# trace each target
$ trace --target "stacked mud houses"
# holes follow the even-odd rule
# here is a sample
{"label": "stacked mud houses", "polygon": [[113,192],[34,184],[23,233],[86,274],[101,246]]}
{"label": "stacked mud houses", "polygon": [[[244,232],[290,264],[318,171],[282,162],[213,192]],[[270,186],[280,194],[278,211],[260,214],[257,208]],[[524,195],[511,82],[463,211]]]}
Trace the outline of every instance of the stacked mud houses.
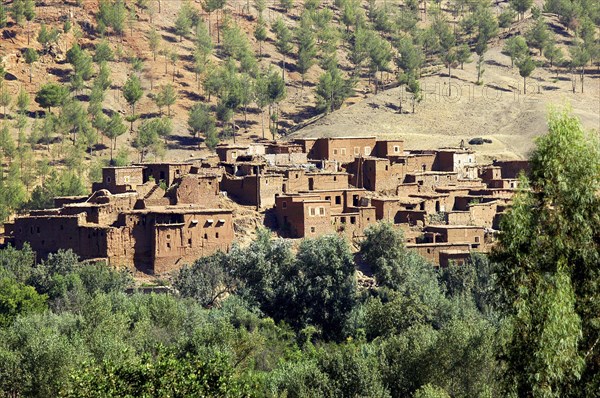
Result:
{"label": "stacked mud houses", "polygon": [[236,238],[232,201],[243,206],[250,206],[276,222],[267,223],[281,236],[287,238],[315,237],[326,234],[341,234],[352,240],[359,240],[367,227],[381,220],[392,223],[403,230],[407,245],[434,263],[444,266],[451,262],[463,263],[473,251],[487,251],[493,244],[499,221],[517,188],[519,172],[527,170],[527,161],[505,161],[486,166],[477,166],[474,151],[464,147],[405,151],[402,140],[378,140],[374,137],[337,137],[333,138],[307,138],[286,142],[269,142],[246,145],[220,145],[216,150],[218,157],[184,163],[151,163],[103,169],[103,182],[94,183],[91,196],[56,198],[54,208],[19,216],[5,228],[8,243],[21,247],[28,242],[41,258],[60,249],[72,249],[84,259],[106,259],[111,265],[135,267],[145,272],[158,274],[171,271],[218,250],[227,251]]}

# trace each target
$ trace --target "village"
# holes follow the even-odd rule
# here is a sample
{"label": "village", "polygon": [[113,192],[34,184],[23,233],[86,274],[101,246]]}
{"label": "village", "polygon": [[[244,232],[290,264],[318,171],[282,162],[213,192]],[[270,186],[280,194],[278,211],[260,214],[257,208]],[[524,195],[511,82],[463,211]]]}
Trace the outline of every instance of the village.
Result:
{"label": "village", "polygon": [[159,275],[175,271],[201,257],[229,249],[247,231],[234,229],[235,218],[231,203],[251,208],[264,220],[270,217],[276,222],[265,222],[279,237],[293,239],[310,238],[328,234],[341,234],[352,242],[359,242],[366,228],[380,221],[389,222],[403,231],[407,247],[439,266],[464,263],[473,251],[487,252],[494,243],[502,217],[518,187],[518,175],[528,169],[528,161],[496,161],[488,165],[477,165],[475,151],[463,145],[432,150],[405,150],[403,140],[379,140],[374,137],[305,138],[279,142],[266,141],[244,145],[223,144],[216,147],[216,156],[176,163],[146,163],[120,167],[105,167],[102,172],[102,182],[93,184],[91,196],[55,198],[53,208],[18,216],[5,227],[5,242],[19,248],[28,243],[41,260],[59,249],[71,249],[84,260],[103,260],[115,267],[125,267],[151,275]]}

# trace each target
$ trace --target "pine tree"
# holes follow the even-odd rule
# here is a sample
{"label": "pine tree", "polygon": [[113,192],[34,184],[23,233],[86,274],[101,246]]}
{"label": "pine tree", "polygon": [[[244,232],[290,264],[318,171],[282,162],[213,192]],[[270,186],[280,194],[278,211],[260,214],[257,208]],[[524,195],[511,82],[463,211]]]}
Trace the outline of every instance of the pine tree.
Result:
{"label": "pine tree", "polygon": [[520,59],[518,59],[516,63],[519,70],[519,74],[524,80],[523,92],[526,94],[526,78],[530,76],[533,71],[536,67],[535,63],[528,54]]}
{"label": "pine tree", "polygon": [[297,68],[301,75],[302,79],[302,90],[304,86],[306,74],[310,68],[314,65],[317,52],[315,45],[315,39],[311,24],[311,20],[308,14],[305,12],[302,17],[300,26],[297,31],[298,52],[297,57],[298,57]]}
{"label": "pine tree", "polygon": [[[134,118],[135,112],[135,107],[136,103],[140,100],[143,94],[143,90],[139,78],[135,74],[131,74],[123,87],[123,95],[128,104],[131,106],[131,117]],[[133,131],[133,118],[131,122],[131,131]]]}
{"label": "pine tree", "polygon": [[113,162],[113,150],[116,149],[116,141],[118,137],[122,135],[127,131],[127,127],[124,122],[122,118],[118,112],[114,112],[110,118],[103,131],[102,130],[103,135],[107,137],[110,141],[110,157],[111,165]]}
{"label": "pine tree", "polygon": [[30,83],[32,82],[33,68],[33,64],[39,59],[37,51],[31,48],[27,48],[24,53],[25,62],[30,66],[30,74],[29,79]]}

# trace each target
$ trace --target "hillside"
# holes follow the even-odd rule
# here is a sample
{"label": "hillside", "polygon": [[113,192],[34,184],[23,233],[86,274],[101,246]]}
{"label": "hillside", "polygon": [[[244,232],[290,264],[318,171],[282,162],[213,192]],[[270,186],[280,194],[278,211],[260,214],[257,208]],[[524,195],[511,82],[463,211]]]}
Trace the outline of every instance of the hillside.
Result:
{"label": "hillside", "polygon": [[[56,1],[11,0],[0,5],[0,55],[5,74],[0,90],[3,183],[12,182],[11,194],[0,200],[9,211],[21,209],[50,173],[66,170],[75,176],[55,188],[45,187],[46,194],[78,194],[108,161],[111,154],[109,119],[117,116],[124,132],[116,137],[113,153],[120,163],[143,160],[181,160],[211,155],[204,138],[211,136],[211,142],[251,141],[262,137],[282,139],[288,136],[370,134],[405,138],[408,148],[434,148],[481,136],[493,140],[477,149],[486,157],[520,158],[526,156],[534,137],[545,131],[547,105],[569,103],[588,128],[599,128],[599,29],[600,11],[592,5],[581,3],[581,12],[566,14],[559,0],[544,3],[526,4],[518,14],[519,2],[412,1],[388,2],[349,0],[294,2],[230,1],[81,0],[68,2]],[[43,85],[58,82],[68,95],[46,110],[34,100]],[[140,97],[132,108],[123,95],[127,81],[140,79]],[[202,103],[202,125],[194,136],[188,125],[189,109]],[[512,60],[502,52],[509,40],[518,36],[527,43]],[[523,94],[518,62],[529,65],[528,94]],[[94,91],[95,83],[104,74],[106,88]],[[171,129],[156,130],[158,120],[171,125]],[[170,98],[168,105],[159,106],[159,101],[166,92]],[[403,114],[398,114],[400,91],[403,95]],[[449,80],[455,89],[449,97],[447,91]],[[412,106],[413,90],[420,99]],[[110,55],[98,56],[101,48]]]}

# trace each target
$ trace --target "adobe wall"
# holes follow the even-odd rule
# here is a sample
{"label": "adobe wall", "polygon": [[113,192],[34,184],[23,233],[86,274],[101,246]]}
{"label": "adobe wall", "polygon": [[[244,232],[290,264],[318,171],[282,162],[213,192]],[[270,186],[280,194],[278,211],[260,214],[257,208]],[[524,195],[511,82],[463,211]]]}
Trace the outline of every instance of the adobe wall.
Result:
{"label": "adobe wall", "polygon": [[439,243],[437,244],[407,244],[407,248],[415,251],[420,255],[429,261],[437,265],[441,264],[440,263],[440,252],[451,250],[470,251],[470,244],[449,244]]}
{"label": "adobe wall", "polygon": [[440,267],[447,267],[451,264],[460,266],[465,264],[471,256],[470,251],[454,250],[445,250],[439,252],[439,263]]}
{"label": "adobe wall", "polygon": [[80,258],[87,259],[106,257],[106,233],[107,227],[95,226],[82,226],[85,222],[85,214],[79,214],[71,216],[45,216],[37,217],[25,216],[16,218],[12,228],[13,236],[13,242],[16,248],[22,248],[25,243],[29,243],[33,251],[37,253],[38,259],[44,259],[50,254],[62,249],[66,250],[70,249],[77,253]]}
{"label": "adobe wall", "polygon": [[194,204],[203,205],[206,207],[211,207],[212,202],[219,194],[219,184],[217,176],[209,176],[192,174],[188,174],[177,180],[177,187],[175,191],[175,204]]}
{"label": "adobe wall", "polygon": [[519,175],[522,170],[527,176],[531,170],[531,163],[527,160],[507,160],[505,161],[494,161],[493,165],[501,168],[501,174],[502,178],[513,179],[518,179]]}
{"label": "adobe wall", "polygon": [[375,145],[373,153],[373,156],[381,157],[396,156],[401,156],[404,151],[404,141],[400,140],[378,140]]}
{"label": "adobe wall", "polygon": [[154,238],[155,244],[153,273],[161,274],[178,269],[185,264],[190,264],[201,257],[210,255],[219,250],[228,251],[234,239],[233,221],[231,211],[225,210],[221,213],[199,214],[183,214],[183,225],[156,225],[154,231]]}
{"label": "adobe wall", "polygon": [[370,156],[376,144],[376,139],[373,137],[365,137],[363,138],[351,138],[347,139],[341,138],[325,138],[317,142],[317,145],[325,145],[325,150],[326,155],[325,159],[334,160],[344,163],[351,162],[358,156]]}
{"label": "adobe wall", "polygon": [[264,155],[265,160],[272,165],[289,165],[308,164],[308,157],[306,153],[294,153],[286,153],[268,154]]}
{"label": "adobe wall", "polygon": [[148,181],[152,178],[157,185],[163,180],[168,188],[177,178],[178,178],[189,173],[192,167],[192,163],[149,163],[143,164],[145,167],[143,174],[144,174],[144,181]]}

